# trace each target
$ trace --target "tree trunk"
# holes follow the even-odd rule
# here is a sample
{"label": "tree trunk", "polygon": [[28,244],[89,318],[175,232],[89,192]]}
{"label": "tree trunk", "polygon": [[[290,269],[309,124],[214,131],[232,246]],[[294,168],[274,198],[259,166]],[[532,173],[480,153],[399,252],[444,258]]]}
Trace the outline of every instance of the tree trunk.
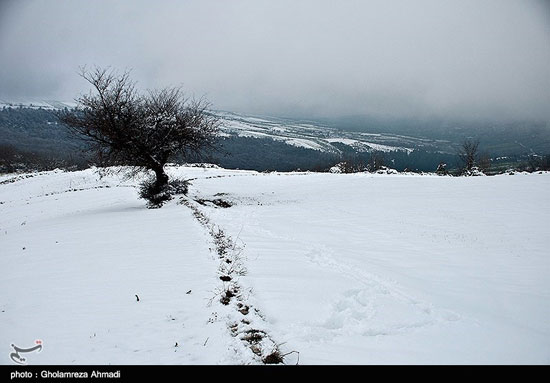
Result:
{"label": "tree trunk", "polygon": [[157,167],[152,170],[155,172],[156,179],[155,181],[154,188],[155,194],[157,194],[161,193],[165,189],[168,184],[169,177],[168,176],[164,171],[163,167]]}

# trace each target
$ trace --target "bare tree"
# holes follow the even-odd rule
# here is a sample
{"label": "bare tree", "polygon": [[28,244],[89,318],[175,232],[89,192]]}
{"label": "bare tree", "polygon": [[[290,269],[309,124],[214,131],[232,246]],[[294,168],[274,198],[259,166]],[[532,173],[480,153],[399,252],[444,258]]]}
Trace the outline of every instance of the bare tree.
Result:
{"label": "bare tree", "polygon": [[464,141],[459,150],[458,155],[462,163],[462,167],[464,171],[471,171],[476,164],[476,159],[479,145],[479,141],[469,140],[469,139]]}
{"label": "bare tree", "polygon": [[368,171],[373,172],[374,172],[380,169],[385,166],[385,156],[383,152],[379,151],[375,151],[370,154],[369,160],[367,166]]}
{"label": "bare tree", "polygon": [[346,158],[345,158],[337,165],[342,173],[354,173],[361,172],[366,170],[366,167],[364,163],[360,158],[356,157],[348,157]]}
{"label": "bare tree", "polygon": [[484,173],[486,173],[490,171],[492,164],[491,160],[491,156],[487,153],[484,153],[480,154],[477,160],[477,164],[480,170]]}
{"label": "bare tree", "polygon": [[523,164],[522,168],[526,171],[531,172],[542,171],[546,171],[550,170],[550,155],[545,155],[545,156],[534,154],[530,154],[527,161]]}
{"label": "bare tree", "polygon": [[199,154],[204,150],[214,147],[219,126],[218,119],[207,112],[208,103],[203,100],[190,100],[184,97],[179,88],[168,88],[150,91],[145,94],[138,93],[127,71],[122,74],[118,74],[111,70],[99,68],[89,71],[83,68],[80,75],[94,87],[92,92],[77,99],[78,106],[75,110],[61,113],[60,118],[73,132],[90,143],[90,148],[100,166],[123,165],[129,166],[136,170],[149,170],[154,172],[155,180],[149,186],[148,192],[142,195],[155,205],[161,205],[162,201],[170,198],[167,190],[169,178],[164,170],[165,164],[178,155],[185,158],[193,154]]}

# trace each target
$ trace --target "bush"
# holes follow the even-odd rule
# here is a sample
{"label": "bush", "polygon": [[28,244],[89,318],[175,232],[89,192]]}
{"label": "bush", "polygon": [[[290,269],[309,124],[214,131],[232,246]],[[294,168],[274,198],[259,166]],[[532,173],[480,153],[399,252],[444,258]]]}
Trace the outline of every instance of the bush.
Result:
{"label": "bush", "polygon": [[188,181],[182,180],[172,180],[166,185],[159,188],[155,178],[149,178],[140,185],[139,194],[140,198],[147,200],[147,208],[160,208],[168,201],[172,199],[174,195],[181,194],[187,194],[188,190]]}
{"label": "bush", "polygon": [[172,199],[172,195],[170,192],[170,188],[168,184],[161,187],[160,188],[155,178],[150,178],[142,183],[140,186],[139,193],[140,198],[147,200],[147,208],[158,208],[162,207],[164,203]]}

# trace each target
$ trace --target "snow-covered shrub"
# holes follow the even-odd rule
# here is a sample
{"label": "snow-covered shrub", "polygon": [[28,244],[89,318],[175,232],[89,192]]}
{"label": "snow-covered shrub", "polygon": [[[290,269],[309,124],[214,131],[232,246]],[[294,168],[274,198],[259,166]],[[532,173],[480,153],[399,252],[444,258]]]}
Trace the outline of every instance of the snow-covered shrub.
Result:
{"label": "snow-covered shrub", "polygon": [[174,195],[181,194],[186,195],[188,191],[189,182],[185,180],[175,179],[173,179],[169,181],[169,192]]}
{"label": "snow-covered shrub", "polygon": [[351,173],[364,172],[366,169],[366,167],[362,161],[354,159],[347,159],[340,162],[334,166],[329,169],[329,173]]}
{"label": "snow-covered shrub", "polygon": [[155,179],[151,178],[141,183],[139,190],[139,196],[147,201],[147,208],[160,208],[166,202],[172,198],[172,194],[170,192],[170,188],[168,184],[165,185],[160,188]]}
{"label": "snow-covered shrub", "polygon": [[376,172],[376,174],[398,174],[398,171],[395,169],[389,168],[385,166],[381,166]]}
{"label": "snow-covered shrub", "polygon": [[184,180],[179,180],[177,179],[169,181],[169,183],[159,188],[158,184],[153,177],[142,182],[140,186],[139,193],[140,198],[147,200],[147,208],[160,208],[166,202],[172,199],[174,194],[187,194],[188,188],[188,182]]}
{"label": "snow-covered shrub", "polygon": [[211,169],[220,169],[222,168],[218,165],[210,163],[186,163],[185,166],[190,167],[195,167]]}
{"label": "snow-covered shrub", "polygon": [[447,164],[443,162],[440,162],[436,170],[436,174],[441,175],[447,175],[449,174],[446,168]]}
{"label": "snow-covered shrub", "polygon": [[474,166],[469,170],[464,170],[462,175],[467,176],[486,176],[478,167]]}
{"label": "snow-covered shrub", "polygon": [[329,173],[333,173],[338,174],[342,173],[342,171],[338,163],[337,165],[333,166],[329,169]]}

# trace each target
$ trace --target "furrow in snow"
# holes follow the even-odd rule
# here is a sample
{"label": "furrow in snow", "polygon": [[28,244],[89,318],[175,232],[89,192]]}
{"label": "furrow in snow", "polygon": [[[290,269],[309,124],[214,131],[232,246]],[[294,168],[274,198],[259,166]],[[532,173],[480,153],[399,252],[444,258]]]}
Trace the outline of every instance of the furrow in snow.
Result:
{"label": "furrow in snow", "polygon": [[244,260],[241,256],[242,247],[220,227],[212,223],[208,217],[199,209],[199,203],[183,196],[179,201],[192,210],[195,217],[208,231],[214,245],[214,251],[220,263],[218,270],[221,283],[213,300],[217,298],[217,302],[232,309],[227,317],[227,326],[232,336],[240,340],[247,350],[248,355],[251,360],[265,364],[284,364],[284,357],[275,341],[265,325],[264,317],[260,310],[249,303],[250,290],[246,290],[239,282],[239,277],[244,276],[246,272]]}

